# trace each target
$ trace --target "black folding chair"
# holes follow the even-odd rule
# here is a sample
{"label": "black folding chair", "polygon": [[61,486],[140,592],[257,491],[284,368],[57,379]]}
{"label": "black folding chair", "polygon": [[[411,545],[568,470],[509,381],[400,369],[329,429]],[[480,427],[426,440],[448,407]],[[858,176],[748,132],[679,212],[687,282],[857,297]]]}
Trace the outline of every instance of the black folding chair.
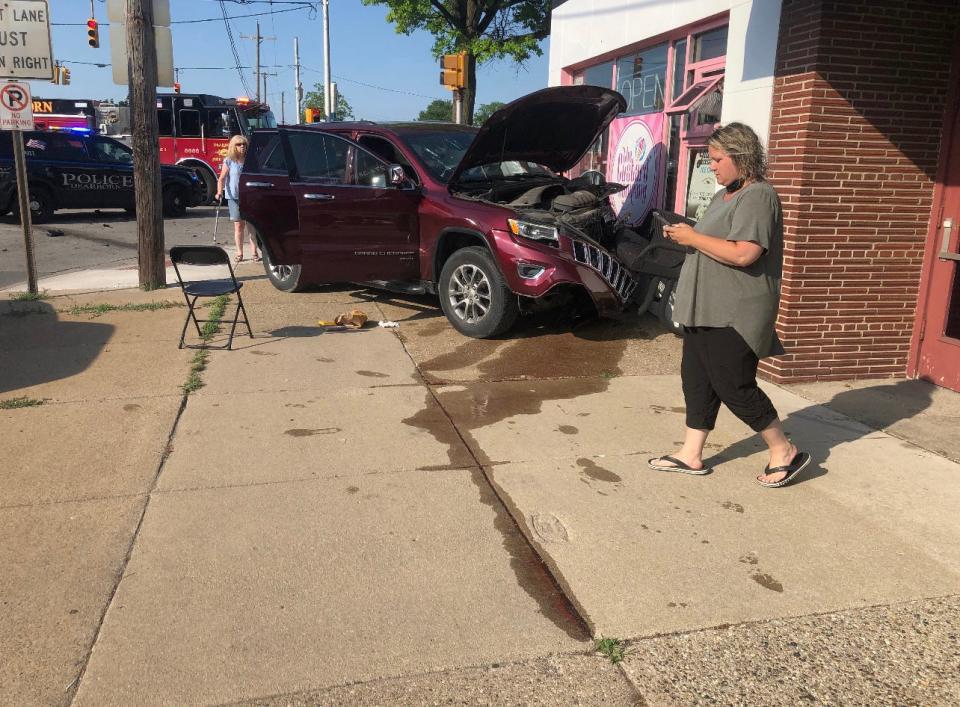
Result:
{"label": "black folding chair", "polygon": [[[188,306],[188,313],[182,331],[178,348],[198,348],[231,349],[234,334],[241,311],[250,337],[254,338],[240,292],[242,285],[236,278],[226,251],[218,246],[176,246],[170,249],[170,258]],[[199,337],[204,337],[199,324],[213,321],[208,319],[197,319],[195,312],[197,299],[236,294],[237,305],[226,346],[207,346],[203,344],[184,345],[185,333],[190,321],[194,321]],[[226,265],[230,275],[230,279],[220,279],[185,281],[180,272],[179,265],[194,266],[215,266]]]}

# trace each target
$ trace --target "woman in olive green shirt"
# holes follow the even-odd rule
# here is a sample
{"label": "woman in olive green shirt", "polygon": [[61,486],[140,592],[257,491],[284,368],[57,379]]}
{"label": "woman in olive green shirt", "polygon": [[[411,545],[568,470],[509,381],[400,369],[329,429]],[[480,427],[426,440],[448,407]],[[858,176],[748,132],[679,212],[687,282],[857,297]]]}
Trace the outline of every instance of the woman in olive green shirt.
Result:
{"label": "woman in olive green shirt", "polygon": [[685,327],[681,376],[686,407],[686,433],[682,448],[676,453],[649,460],[649,466],[657,470],[706,475],[702,454],[708,436],[714,427],[721,402],[762,437],[769,448],[770,462],[757,479],[763,487],[787,486],[810,462],[809,454],[800,451],[785,435],[776,410],[755,381],[759,359],[784,353],[774,328],[779,303],[783,252],[783,223],[781,203],[773,187],[765,181],[765,154],[756,133],[744,124],[732,123],[715,131],[708,142],[710,166],[723,190],[717,193],[695,228],[685,224],[664,227],[666,238],[693,249],[684,262],[677,288],[674,319]]}

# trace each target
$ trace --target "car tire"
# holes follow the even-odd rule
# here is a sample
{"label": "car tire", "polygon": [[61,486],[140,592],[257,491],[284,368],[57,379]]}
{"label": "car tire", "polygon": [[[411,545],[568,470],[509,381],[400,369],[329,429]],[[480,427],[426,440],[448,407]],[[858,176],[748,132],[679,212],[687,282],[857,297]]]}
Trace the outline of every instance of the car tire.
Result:
{"label": "car tire", "polygon": [[473,338],[490,338],[504,333],[512,327],[519,313],[519,307],[516,295],[508,288],[491,254],[485,248],[472,246],[456,250],[445,263],[441,272],[438,290],[443,311],[450,322],[460,333]]}
{"label": "car tire", "polygon": [[300,265],[274,265],[270,259],[269,253],[261,247],[262,261],[266,275],[276,289],[286,292],[300,292],[304,290],[306,285],[301,283],[301,273],[302,269]]}
{"label": "car tire", "polygon": [[187,207],[187,198],[186,191],[179,186],[172,185],[165,188],[162,195],[163,203],[163,214],[167,217],[181,217],[185,215]]}
{"label": "car tire", "polygon": [[[43,187],[30,185],[30,195],[31,217],[32,223],[43,223],[49,220],[52,216],[55,210],[54,201],[49,191]],[[19,199],[15,198],[12,207],[12,213],[17,220],[20,220],[19,203]]]}

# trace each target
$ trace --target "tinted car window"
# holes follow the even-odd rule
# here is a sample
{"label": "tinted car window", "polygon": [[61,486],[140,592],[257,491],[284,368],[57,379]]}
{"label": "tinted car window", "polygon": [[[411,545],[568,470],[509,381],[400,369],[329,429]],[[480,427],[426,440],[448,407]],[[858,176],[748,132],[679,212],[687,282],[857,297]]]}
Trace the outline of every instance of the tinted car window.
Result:
{"label": "tinted car window", "polygon": [[284,152],[279,138],[275,137],[264,152],[266,156],[262,163],[262,170],[268,172],[277,172],[286,174],[288,171]]}
{"label": "tinted car window", "polygon": [[354,181],[356,185],[382,188],[386,188],[389,182],[388,177],[387,165],[379,159],[368,153],[358,149],[354,152],[356,153]]}
{"label": "tinted car window", "polygon": [[386,139],[377,136],[365,135],[359,137],[358,141],[361,145],[380,158],[389,164],[400,164],[404,169],[406,176],[419,184],[419,178],[414,169],[393,143]]}
{"label": "tinted car window", "polygon": [[291,150],[295,160],[297,173],[301,179],[331,184],[343,184],[346,180],[346,168],[348,143],[333,136],[317,132],[297,132],[288,133]]}
{"label": "tinted car window", "polygon": [[33,143],[32,149],[40,149],[33,155],[47,159],[73,161],[82,161],[87,160],[88,156],[83,139],[69,135],[52,133],[29,140]]}
{"label": "tinted car window", "polygon": [[119,142],[101,137],[95,137],[92,142],[92,150],[96,158],[104,161],[117,162],[132,162],[132,151],[127,147]]}

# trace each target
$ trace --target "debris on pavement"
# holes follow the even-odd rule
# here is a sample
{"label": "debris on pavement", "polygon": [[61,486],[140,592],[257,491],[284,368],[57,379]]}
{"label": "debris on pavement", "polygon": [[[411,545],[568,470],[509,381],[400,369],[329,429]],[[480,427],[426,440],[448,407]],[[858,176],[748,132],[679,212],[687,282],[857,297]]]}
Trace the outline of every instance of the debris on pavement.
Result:
{"label": "debris on pavement", "polygon": [[361,310],[354,309],[347,313],[338,315],[335,319],[335,323],[338,325],[354,328],[360,328],[367,322],[368,318],[367,314]]}
{"label": "debris on pavement", "polygon": [[64,231],[59,229],[47,229],[47,237],[58,237],[64,235]]}
{"label": "debris on pavement", "polygon": [[377,325],[382,328],[395,328],[399,326],[397,322],[389,320],[380,320]]}

